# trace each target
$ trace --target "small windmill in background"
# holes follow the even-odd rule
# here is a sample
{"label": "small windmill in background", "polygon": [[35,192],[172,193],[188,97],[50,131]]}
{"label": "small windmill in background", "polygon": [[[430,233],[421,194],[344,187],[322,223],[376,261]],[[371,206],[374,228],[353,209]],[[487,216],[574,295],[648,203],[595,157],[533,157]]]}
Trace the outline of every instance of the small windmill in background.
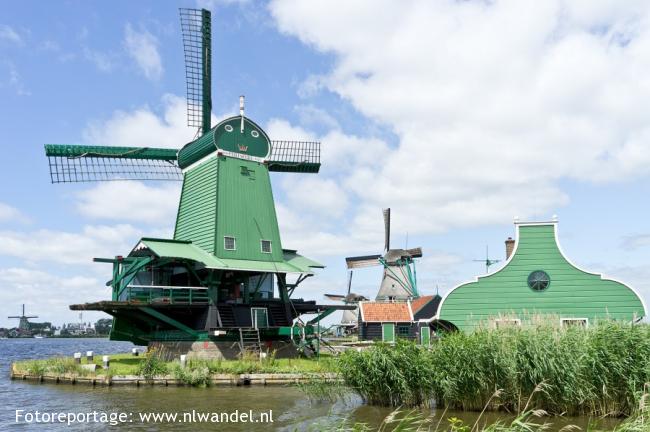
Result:
{"label": "small windmill in background", "polygon": [[472,261],[476,262],[480,262],[484,263],[486,270],[486,274],[489,273],[489,267],[493,265],[498,263],[502,261],[498,259],[490,259],[489,256],[489,248],[486,244],[486,250],[485,259],[476,259]]}
{"label": "small windmill in background", "polygon": [[376,299],[378,301],[403,301],[418,298],[417,280],[415,266],[415,258],[422,258],[422,249],[418,247],[409,249],[391,249],[390,244],[391,214],[389,208],[383,210],[384,228],[385,233],[383,255],[379,254],[353,257],[347,257],[346,262],[348,269],[354,269],[375,266],[384,266],[382,279]]}
{"label": "small windmill in background", "polygon": [[351,269],[348,274],[348,278],[347,291],[346,295],[334,294],[325,294],[325,297],[331,300],[337,301],[341,301],[346,305],[355,305],[357,308],[353,310],[344,310],[342,316],[340,325],[347,328],[348,332],[355,328],[358,324],[358,304],[361,301],[366,301],[369,299],[364,296],[351,292],[351,287],[353,272]]}
{"label": "small windmill in background", "polygon": [[8,319],[19,319],[19,324],[18,326],[19,330],[24,330],[26,331],[30,329],[29,320],[29,319],[38,318],[38,316],[26,316],[25,313],[25,304],[22,304],[22,315],[20,316],[9,316]]}

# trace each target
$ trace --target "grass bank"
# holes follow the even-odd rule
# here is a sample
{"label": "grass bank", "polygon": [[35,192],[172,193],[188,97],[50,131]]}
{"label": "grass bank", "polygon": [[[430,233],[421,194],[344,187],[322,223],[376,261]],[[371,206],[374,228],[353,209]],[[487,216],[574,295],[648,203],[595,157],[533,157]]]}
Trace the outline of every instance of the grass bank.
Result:
{"label": "grass bank", "polygon": [[100,377],[108,374],[112,376],[137,375],[146,378],[152,378],[165,375],[171,375],[190,384],[200,384],[200,377],[208,377],[215,374],[247,374],[262,373],[285,374],[308,373],[331,373],[337,371],[335,360],[324,356],[319,359],[276,359],[271,356],[261,361],[251,357],[238,360],[188,360],[186,368],[181,368],[178,361],[165,362],[160,360],[153,354],[135,357],[131,354],[115,354],[110,356],[110,366],[108,370],[102,368],[101,356],[95,356],[93,363],[97,365],[96,372],[91,372],[81,367],[90,363],[84,357],[79,365],[71,358],[55,358],[14,362],[14,369],[18,372],[35,376],[71,374],[81,376],[87,376],[93,374]]}
{"label": "grass bank", "polygon": [[634,413],[646,385],[650,380],[650,326],[604,322],[585,329],[574,327],[564,328],[542,325],[528,328],[492,329],[480,329],[472,333],[457,332],[445,336],[427,350],[408,342],[400,342],[395,346],[379,345],[363,352],[349,351],[340,357],[340,371],[346,383],[371,404],[399,406],[425,405],[435,400],[438,406],[463,410],[502,409],[512,412],[521,412],[529,399],[531,404],[555,415],[628,416]]}

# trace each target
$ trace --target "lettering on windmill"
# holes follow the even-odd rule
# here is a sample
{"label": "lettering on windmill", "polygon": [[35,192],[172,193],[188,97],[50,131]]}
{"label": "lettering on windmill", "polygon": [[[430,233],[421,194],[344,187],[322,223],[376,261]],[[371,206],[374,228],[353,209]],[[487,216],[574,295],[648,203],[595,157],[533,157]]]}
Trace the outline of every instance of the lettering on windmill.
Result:
{"label": "lettering on windmill", "polygon": [[248,148],[248,146],[247,145],[239,144],[238,145],[239,150],[243,152],[247,152]]}

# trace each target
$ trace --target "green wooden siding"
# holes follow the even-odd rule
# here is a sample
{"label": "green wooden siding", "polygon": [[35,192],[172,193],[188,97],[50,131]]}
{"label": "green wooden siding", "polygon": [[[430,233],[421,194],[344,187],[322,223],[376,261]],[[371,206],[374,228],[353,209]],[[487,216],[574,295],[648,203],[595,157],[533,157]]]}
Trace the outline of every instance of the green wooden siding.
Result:
{"label": "green wooden siding", "polygon": [[213,158],[191,169],[185,174],[176,224],[174,238],[176,240],[188,240],[210,253],[214,253],[215,245],[215,237],[217,198],[218,158]]}
{"label": "green wooden siding", "polygon": [[[518,225],[518,242],[513,257],[504,268],[490,275],[479,277],[478,281],[464,284],[451,291],[443,301],[440,308],[439,319],[451,322],[460,329],[470,329],[500,315],[517,316],[524,321],[533,314],[551,314],[563,318],[588,318],[590,322],[599,318],[610,318],[628,321],[644,316],[645,312],[640,298],[627,286],[615,281],[602,279],[601,275],[588,273],[575,267],[563,256],[555,239],[556,224],[539,225]],[[537,293],[528,287],[527,280],[530,273],[537,270],[544,270],[550,277],[550,286],[545,290]]]}
{"label": "green wooden siding", "polygon": [[[219,157],[219,174],[218,178],[219,198],[217,212],[217,236],[215,253],[219,258],[277,262],[284,262],[268,167],[258,162],[226,157]],[[236,250],[224,250],[223,236],[232,236],[236,238]],[[271,241],[272,253],[262,253],[261,248],[261,239]]]}

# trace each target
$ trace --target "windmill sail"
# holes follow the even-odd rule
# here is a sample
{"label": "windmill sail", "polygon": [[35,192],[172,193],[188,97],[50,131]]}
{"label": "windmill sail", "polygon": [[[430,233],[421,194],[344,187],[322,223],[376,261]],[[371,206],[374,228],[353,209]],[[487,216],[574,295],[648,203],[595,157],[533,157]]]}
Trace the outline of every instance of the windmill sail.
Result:
{"label": "windmill sail", "polygon": [[320,142],[290,141],[283,141],[275,140],[271,141],[272,147],[269,163],[269,171],[284,172],[318,173],[320,167]]}
{"label": "windmill sail", "polygon": [[49,144],[44,147],[48,159],[51,179],[51,183],[66,183],[100,181],[127,180],[182,180],[182,175],[177,163],[177,150],[172,149],[145,147],[122,147],[100,146],[70,145],[57,145]]}
{"label": "windmill sail", "polygon": [[384,250],[389,252],[390,248],[390,208],[388,208],[383,210],[383,214],[385,231],[385,245]]}
{"label": "windmill sail", "polygon": [[204,9],[192,9],[180,8],[180,14],[185,60],[187,99],[187,110],[188,126],[197,127],[199,136],[206,133],[211,129],[211,112],[212,108],[211,87],[211,12]]}
{"label": "windmill sail", "polygon": [[381,255],[366,255],[368,256],[347,257],[345,258],[347,267],[349,269],[361,268],[366,267],[376,266],[381,264],[379,260],[381,257]]}

